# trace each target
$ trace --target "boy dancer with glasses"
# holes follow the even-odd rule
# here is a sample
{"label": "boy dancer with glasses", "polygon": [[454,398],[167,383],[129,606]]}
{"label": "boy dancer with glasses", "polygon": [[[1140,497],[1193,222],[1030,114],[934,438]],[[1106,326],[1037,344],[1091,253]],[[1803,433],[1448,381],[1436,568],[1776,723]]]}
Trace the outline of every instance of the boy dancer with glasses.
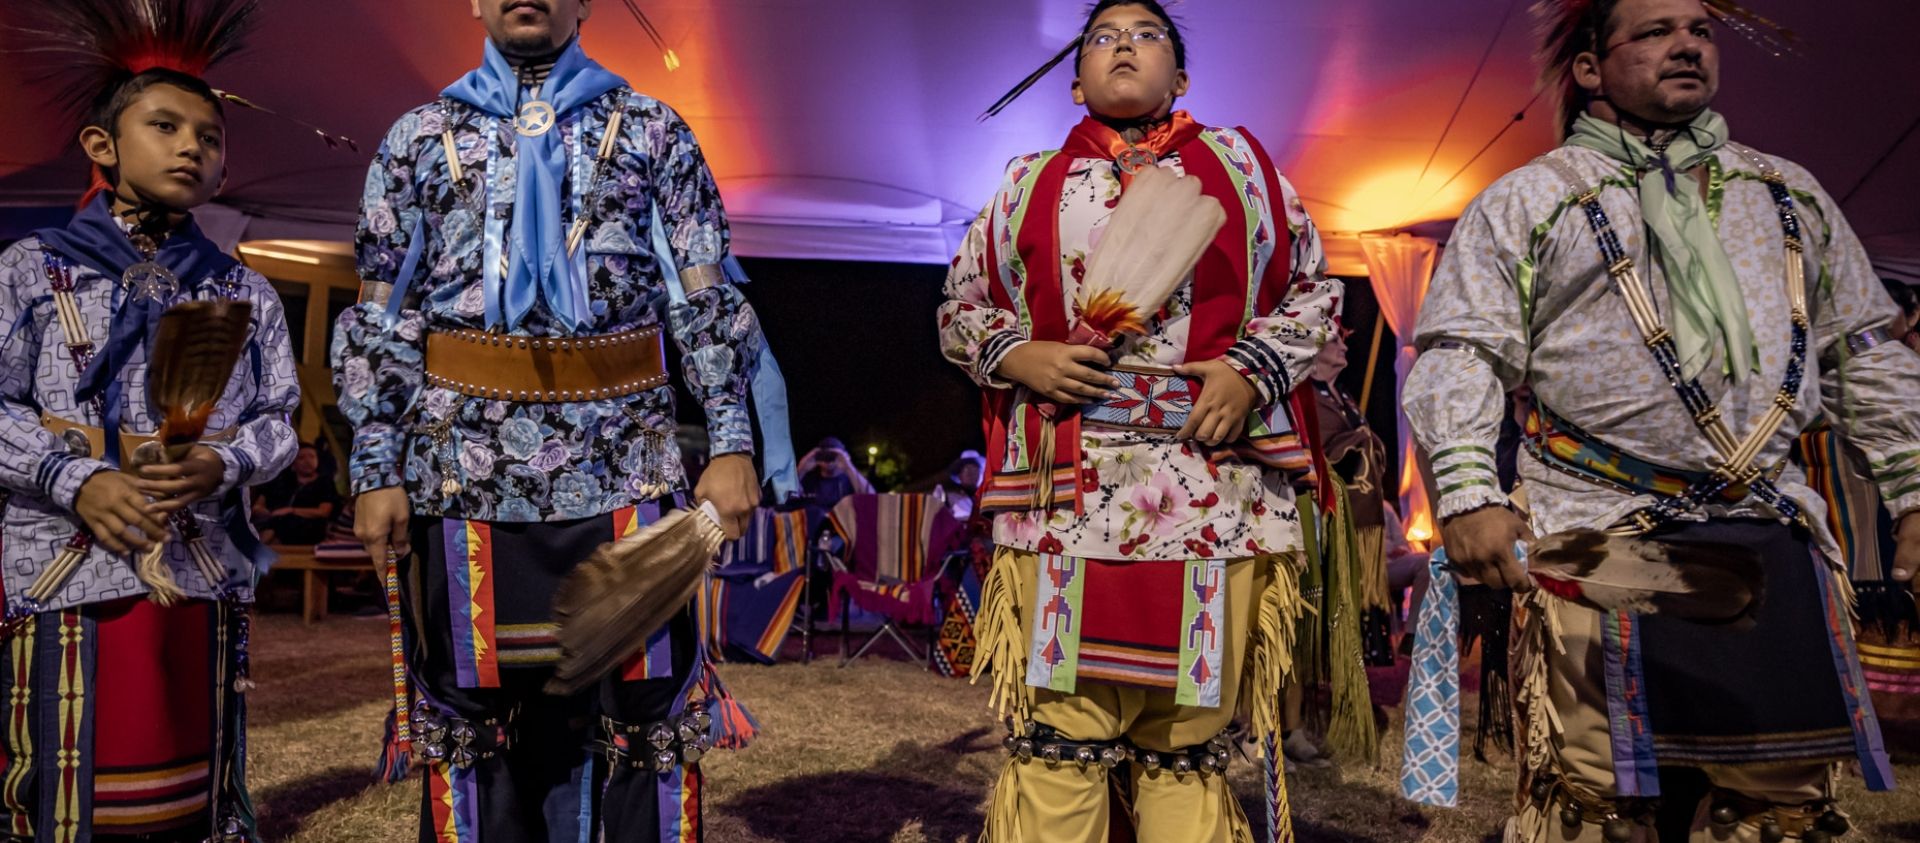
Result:
{"label": "boy dancer with glasses", "polygon": [[[1110,786],[1130,790],[1139,840],[1244,841],[1252,834],[1222,775],[1230,752],[1224,730],[1242,706],[1263,733],[1274,730],[1294,617],[1300,531],[1286,468],[1302,468],[1307,456],[1286,417],[1289,403],[1331,327],[1342,289],[1326,277],[1319,239],[1293,191],[1248,132],[1200,124],[1173,104],[1189,87],[1182,36],[1158,2],[1102,0],[1056,63],[1075,57],[1074,101],[1089,110],[1060,150],[1017,157],[952,265],[938,322],[944,354],[986,390],[990,456],[980,508],[994,515],[998,552],[983,600],[980,646],[996,683],[995,701],[1012,717],[1011,755],[990,809],[986,839],[996,842],[1102,840],[1108,835]],[[1133,189],[1152,197],[1168,185],[1183,188],[1209,215],[1216,204],[1226,219],[1170,293],[1130,303],[1132,316],[1114,321],[1110,290],[1086,289],[1087,268],[1127,249],[1111,220]],[[1180,215],[1161,215],[1154,223],[1177,229]]]}

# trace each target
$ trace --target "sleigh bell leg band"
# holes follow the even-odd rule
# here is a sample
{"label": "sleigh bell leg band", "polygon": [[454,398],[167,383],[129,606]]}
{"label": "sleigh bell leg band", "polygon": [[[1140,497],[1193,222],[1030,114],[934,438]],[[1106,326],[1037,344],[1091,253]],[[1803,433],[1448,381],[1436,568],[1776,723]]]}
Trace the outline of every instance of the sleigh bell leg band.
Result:
{"label": "sleigh bell leg band", "polygon": [[603,737],[598,743],[611,764],[654,772],[668,771],[676,766],[697,764],[713,747],[711,732],[713,722],[710,714],[702,707],[690,706],[683,714],[664,720],[643,724],[630,724],[607,717],[601,717]]}
{"label": "sleigh bell leg band", "polygon": [[1231,761],[1230,741],[1224,732],[1200,745],[1164,752],[1143,749],[1123,738],[1104,741],[1079,741],[1067,739],[1050,726],[1028,722],[1020,734],[1010,733],[1003,743],[1012,759],[1019,763],[1030,763],[1036,760],[1051,767],[1075,765],[1083,769],[1095,768],[1110,771],[1129,763],[1136,763],[1150,775],[1164,771],[1177,775],[1196,773],[1206,776],[1224,773]]}

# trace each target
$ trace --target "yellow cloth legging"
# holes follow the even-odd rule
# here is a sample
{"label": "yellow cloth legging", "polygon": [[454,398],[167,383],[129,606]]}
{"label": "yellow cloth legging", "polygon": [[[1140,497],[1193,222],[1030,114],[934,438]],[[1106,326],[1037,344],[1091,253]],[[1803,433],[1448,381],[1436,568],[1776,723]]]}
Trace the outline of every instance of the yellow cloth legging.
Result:
{"label": "yellow cloth legging", "polygon": [[[1083,682],[1070,694],[1022,686],[1031,718],[1073,741],[1106,741],[1124,738],[1145,749],[1166,753],[1204,744],[1228,726],[1239,703],[1255,606],[1268,585],[1271,559],[1238,559],[1227,563],[1227,622],[1222,651],[1221,706],[1212,708],[1176,705],[1173,692]],[[1011,759],[997,786],[1002,789],[991,805],[986,839],[992,843],[1105,843],[1110,817],[1108,773],[1095,764],[1084,769],[1072,762],[1051,766],[1037,758],[1026,762]],[[1251,843],[1253,832],[1222,776],[1161,770],[1149,774],[1134,763],[1132,812],[1137,840],[1143,843]],[[1036,588],[1038,557],[1033,553],[1004,550],[1016,573],[1014,588],[1022,643],[1031,635],[1029,605]]]}

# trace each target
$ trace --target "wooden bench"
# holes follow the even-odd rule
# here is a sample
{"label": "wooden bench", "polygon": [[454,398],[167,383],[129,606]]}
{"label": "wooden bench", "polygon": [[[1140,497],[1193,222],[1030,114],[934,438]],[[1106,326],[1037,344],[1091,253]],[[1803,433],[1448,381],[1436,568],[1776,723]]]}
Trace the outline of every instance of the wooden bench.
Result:
{"label": "wooden bench", "polygon": [[373,566],[371,558],[363,553],[356,558],[316,558],[314,546],[294,546],[272,545],[271,549],[280,556],[272,571],[288,570],[300,572],[302,577],[302,615],[304,624],[311,625],[327,615],[328,575],[341,572],[359,573],[371,570],[378,576],[380,572]]}

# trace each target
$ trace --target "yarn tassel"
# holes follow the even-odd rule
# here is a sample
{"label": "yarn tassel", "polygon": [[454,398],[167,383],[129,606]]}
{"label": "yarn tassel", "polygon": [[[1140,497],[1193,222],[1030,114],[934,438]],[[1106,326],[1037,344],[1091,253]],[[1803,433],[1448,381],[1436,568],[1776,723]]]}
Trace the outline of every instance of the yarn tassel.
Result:
{"label": "yarn tassel", "polygon": [[747,708],[726,688],[710,660],[703,665],[700,686],[711,719],[710,736],[715,747],[726,749],[743,749],[759,736],[760,724]]}

